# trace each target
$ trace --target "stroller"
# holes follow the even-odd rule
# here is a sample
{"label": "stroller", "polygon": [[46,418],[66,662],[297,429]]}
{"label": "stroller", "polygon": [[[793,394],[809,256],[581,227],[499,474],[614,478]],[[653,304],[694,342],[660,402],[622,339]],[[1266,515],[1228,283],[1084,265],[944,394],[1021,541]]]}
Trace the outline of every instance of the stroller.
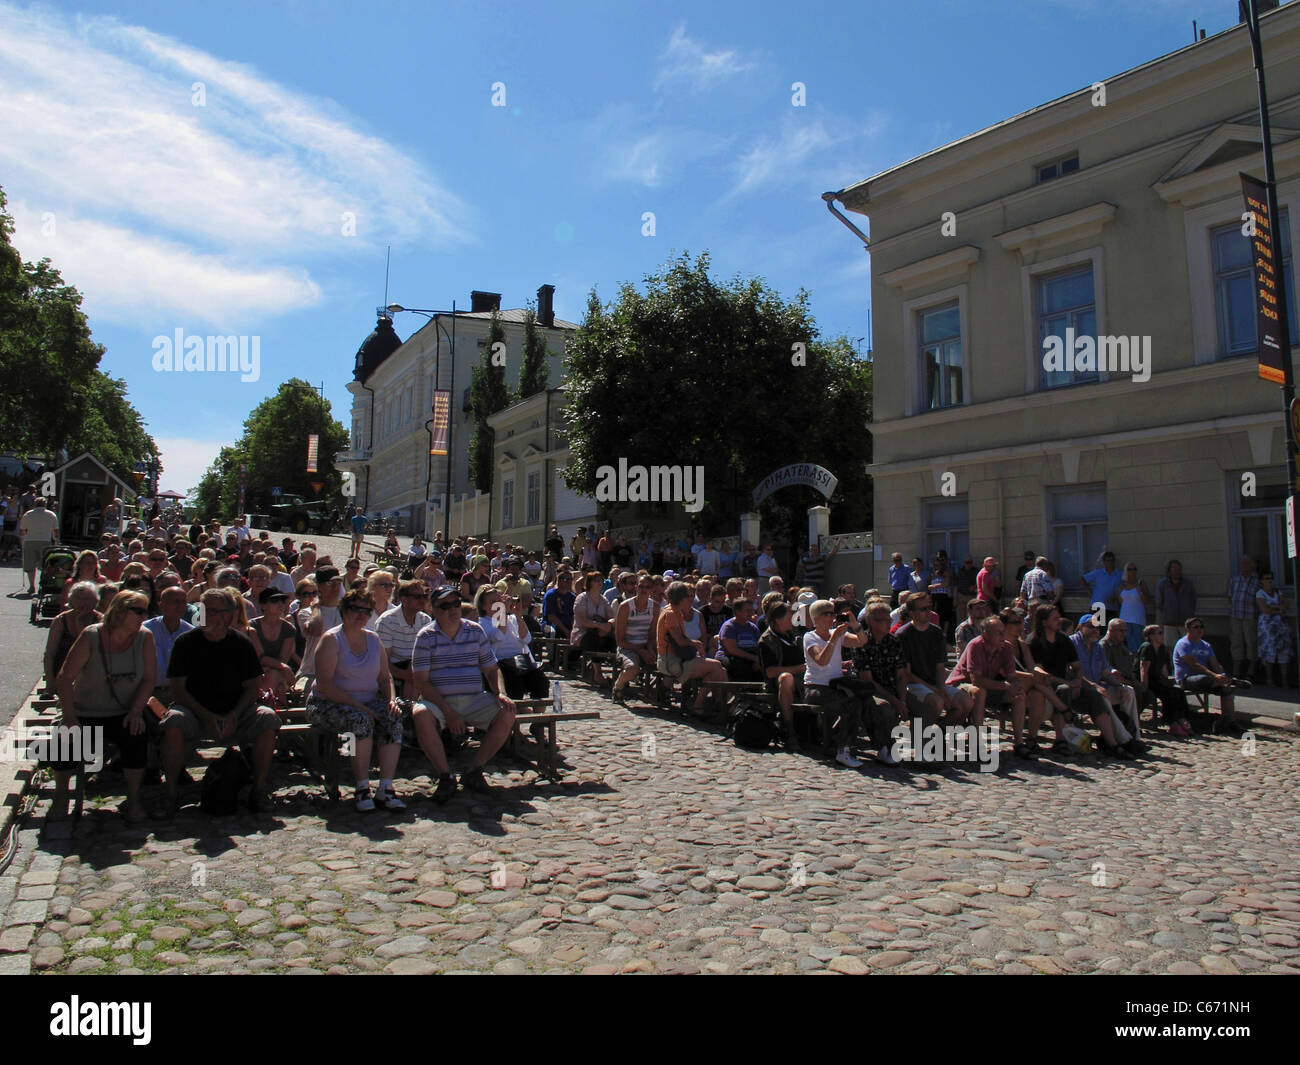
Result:
{"label": "stroller", "polygon": [[62,594],[65,584],[73,573],[76,556],[71,549],[58,545],[52,545],[44,549],[41,560],[37,594],[31,602],[30,624],[47,627],[62,610]]}

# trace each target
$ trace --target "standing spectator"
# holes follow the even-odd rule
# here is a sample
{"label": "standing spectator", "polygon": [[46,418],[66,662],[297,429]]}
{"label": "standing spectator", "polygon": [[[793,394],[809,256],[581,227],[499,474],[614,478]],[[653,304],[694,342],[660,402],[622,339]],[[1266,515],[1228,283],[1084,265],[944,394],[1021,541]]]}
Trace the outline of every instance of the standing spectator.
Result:
{"label": "standing spectator", "polygon": [[1031,623],[1039,605],[1057,604],[1056,588],[1047,568],[1050,562],[1043,556],[1038,556],[1034,561],[1033,567],[1026,572],[1020,583],[1019,596],[1023,601]]}
{"label": "standing spectator", "polygon": [[799,566],[802,572],[801,586],[812,590],[815,594],[820,595],[827,563],[838,552],[840,542],[836,540],[829,554],[823,557],[820,552],[819,544],[815,542],[810,544],[808,553],[801,558]]}
{"label": "standing spectator", "polygon": [[602,574],[608,573],[611,565],[614,545],[609,534],[610,529],[600,535],[596,545],[596,550],[598,557],[597,567]]}
{"label": "standing spectator", "polygon": [[701,573],[719,576],[719,571],[721,567],[721,554],[715,549],[713,540],[708,538],[703,548],[697,555],[697,565]]}
{"label": "standing spectator", "polygon": [[1125,623],[1127,644],[1130,651],[1135,655],[1140,648],[1147,620],[1147,608],[1154,603],[1154,598],[1144,582],[1140,580],[1136,563],[1127,563],[1118,590],[1119,604],[1119,619]]}
{"label": "standing spectator", "polygon": [[507,696],[490,642],[480,624],[462,619],[460,593],[455,586],[446,586],[435,598],[436,620],[417,635],[412,658],[412,692],[418,699],[411,714],[420,746],[432,764],[439,781],[432,799],[439,804],[453,797],[457,786],[439,732],[445,727],[456,737],[464,737],[468,726],[487,730],[468,770],[461,775],[460,786],[465,790],[489,793],[493,791],[482,770],[511,734],[516,716],[513,701]]}
{"label": "standing spectator", "polygon": [[888,577],[891,590],[891,609],[896,609],[899,605],[900,592],[910,591],[910,570],[904,563],[902,553],[895,552],[891,557],[891,563],[888,573]]}
{"label": "standing spectator", "polygon": [[1266,666],[1268,684],[1281,688],[1286,682],[1286,666],[1291,656],[1292,640],[1285,616],[1291,604],[1274,586],[1274,575],[1266,570],[1260,577],[1260,587],[1256,596],[1256,604],[1259,611],[1258,628],[1258,647],[1259,661]]}
{"label": "standing spectator", "polygon": [[21,557],[21,549],[18,534],[18,526],[20,517],[18,499],[11,493],[4,497],[4,506],[0,531],[0,561],[7,563],[15,556]]}
{"label": "standing spectator", "polygon": [[954,616],[959,617],[965,617],[968,612],[968,604],[977,594],[976,584],[978,571],[973,562],[973,558],[967,556],[964,560],[962,566],[956,571],[954,579],[955,594],[954,599]]}
{"label": "standing spectator", "polygon": [[758,580],[758,552],[754,545],[748,541],[744,541],[739,561],[739,576],[747,580],[752,579]]}
{"label": "standing spectator", "polygon": [[939,615],[941,627],[947,640],[952,642],[955,624],[952,574],[945,555],[934,558],[928,587],[934,611]]}
{"label": "standing spectator", "polygon": [[1000,589],[998,579],[996,557],[988,556],[983,561],[982,567],[977,575],[976,582],[978,596],[988,602],[991,610],[996,610],[998,606]]}
{"label": "standing spectator", "polygon": [[908,590],[914,593],[921,592],[928,592],[930,576],[925,566],[924,560],[919,557],[913,557],[908,577]]}
{"label": "standing spectator", "polygon": [[1036,556],[1032,550],[1026,550],[1023,555],[1023,564],[1017,569],[1016,578],[1017,585],[1021,584],[1029,570],[1035,567],[1037,564]]}
{"label": "standing spectator", "polygon": [[1081,577],[1081,583],[1089,597],[1089,606],[1090,610],[1097,602],[1103,604],[1107,620],[1118,615],[1120,606],[1119,595],[1119,588],[1124,576],[1116,569],[1114,553],[1105,547],[1098,559],[1096,567]]}
{"label": "standing spectator", "polygon": [[19,534],[22,540],[23,566],[29,577],[29,597],[36,594],[36,575],[41,565],[42,556],[45,549],[58,541],[59,529],[59,520],[56,513],[46,508],[46,497],[38,496],[33,499],[33,508],[22,514],[19,520]]}
{"label": "standing spectator", "polygon": [[558,563],[563,556],[564,546],[563,538],[561,537],[557,526],[553,524],[544,543],[545,550],[552,560]]}
{"label": "standing spectator", "polygon": [[122,500],[115,497],[103,510],[103,532],[108,534],[119,535],[121,531],[123,508]]}
{"label": "standing spectator", "polygon": [[351,537],[350,558],[359,558],[361,549],[364,543],[364,538],[367,522],[367,518],[365,514],[358,511],[351,516],[349,523],[351,530]]}
{"label": "standing spectator", "polygon": [[774,557],[772,544],[768,543],[763,548],[761,553],[756,562],[756,572],[759,580],[760,592],[765,594],[771,587],[771,578],[780,576],[780,569]]}
{"label": "standing spectator", "polygon": [[[1157,620],[1164,628],[1165,644],[1176,647],[1182,636],[1182,627],[1185,619],[1195,615],[1197,596],[1193,582],[1183,576],[1181,562],[1172,559],[1165,568],[1165,576],[1157,585],[1155,593]],[[1178,660],[1175,650],[1175,666]]]}
{"label": "standing spectator", "polygon": [[1255,575],[1255,562],[1248,556],[1243,556],[1239,563],[1239,573],[1230,578],[1228,586],[1230,647],[1234,676],[1243,679],[1251,679],[1252,665],[1259,658],[1257,644],[1258,631],[1256,598],[1260,589],[1260,581]]}

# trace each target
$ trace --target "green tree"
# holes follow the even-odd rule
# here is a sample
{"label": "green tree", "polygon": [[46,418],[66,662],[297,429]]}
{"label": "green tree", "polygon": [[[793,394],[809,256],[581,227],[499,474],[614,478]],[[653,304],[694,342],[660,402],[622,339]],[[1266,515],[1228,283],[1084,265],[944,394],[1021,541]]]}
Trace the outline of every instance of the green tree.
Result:
{"label": "green tree", "polygon": [[[331,404],[322,398],[310,384],[298,378],[282,383],[275,394],[262,401],[245,420],[242,436],[232,447],[223,448],[200,482],[196,494],[196,507],[205,515],[224,519],[235,515],[238,504],[240,465],[245,467],[245,507],[252,512],[265,512],[272,505],[271,488],[279,486],[283,492],[337,506],[342,504],[342,478],[334,463],[334,453],[346,449],[349,431],[333,417]],[[310,475],[306,469],[308,435],[318,434],[318,472]],[[320,482],[322,486],[318,495],[311,482]]]}
{"label": "green tree", "polygon": [[50,452],[65,448],[71,457],[88,450],[128,484],[137,461],[157,462],[159,452],[140,415],[127,400],[125,382],[108,377],[98,367],[106,349],[93,341],[78,289],[66,284],[47,258],[27,264],[10,241],[14,221],[5,211],[6,197],[0,188],[0,379],[0,450]]}
{"label": "green tree", "polygon": [[519,399],[524,399],[547,389],[549,376],[548,355],[546,340],[537,324],[537,318],[533,306],[529,304],[524,313],[523,346],[523,356],[519,388]]}
{"label": "green tree", "polygon": [[493,465],[493,433],[487,422],[488,416],[506,408],[511,402],[510,391],[506,382],[504,365],[496,365],[505,360],[495,358],[496,344],[505,344],[505,333],[495,309],[491,314],[487,340],[473,369],[471,383],[471,408],[475,421],[474,431],[469,447],[469,468],[471,479],[479,491],[491,492]]}
{"label": "green tree", "polygon": [[[565,363],[569,460],[565,476],[570,489],[593,495],[599,467],[626,459],[629,465],[703,465],[705,506],[693,519],[705,530],[735,529],[754,486],[770,472],[795,462],[816,463],[836,474],[839,482],[831,503],[834,525],[844,530],[870,527],[870,493],[866,467],[870,460],[871,364],[857,360],[847,338],[822,342],[803,290],[788,302],[756,278],[718,282],[709,276],[709,256],[702,253],[693,263],[685,253],[645,279],[644,292],[625,282],[614,302],[604,307],[593,289],[583,323],[567,345]],[[802,528],[803,508],[823,498],[811,488],[782,490],[764,505],[765,523]],[[654,396],[653,417],[627,418],[625,398]]]}

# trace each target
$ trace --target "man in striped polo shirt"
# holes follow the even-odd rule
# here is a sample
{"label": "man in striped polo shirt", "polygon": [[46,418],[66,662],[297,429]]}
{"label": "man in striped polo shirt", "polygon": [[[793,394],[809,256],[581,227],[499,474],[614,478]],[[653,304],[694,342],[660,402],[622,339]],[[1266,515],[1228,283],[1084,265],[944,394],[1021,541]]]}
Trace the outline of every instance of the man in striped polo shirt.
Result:
{"label": "man in striped polo shirt", "polygon": [[489,792],[494,790],[484,777],[483,768],[509,737],[515,721],[514,703],[507,697],[489,640],[479,624],[461,619],[461,596],[456,586],[444,586],[434,596],[434,621],[417,634],[411,660],[412,694],[418,700],[411,711],[418,742],[436,771],[439,780],[432,799],[440,803],[449,800],[456,791],[456,777],[452,774],[441,739],[441,728],[446,727],[456,736],[464,736],[468,725],[487,731],[470,768],[462,774],[460,784],[466,791]]}

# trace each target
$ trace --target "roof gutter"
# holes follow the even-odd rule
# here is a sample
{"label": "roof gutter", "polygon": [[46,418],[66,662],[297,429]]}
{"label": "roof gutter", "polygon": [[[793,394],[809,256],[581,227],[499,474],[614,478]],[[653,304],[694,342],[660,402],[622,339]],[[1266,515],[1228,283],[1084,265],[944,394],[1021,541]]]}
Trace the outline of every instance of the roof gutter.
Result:
{"label": "roof gutter", "polygon": [[852,232],[862,241],[864,248],[870,251],[870,238],[861,231],[854,223],[835,207],[835,201],[842,195],[843,189],[838,192],[824,192],[821,197],[826,203],[829,211],[836,217]]}

